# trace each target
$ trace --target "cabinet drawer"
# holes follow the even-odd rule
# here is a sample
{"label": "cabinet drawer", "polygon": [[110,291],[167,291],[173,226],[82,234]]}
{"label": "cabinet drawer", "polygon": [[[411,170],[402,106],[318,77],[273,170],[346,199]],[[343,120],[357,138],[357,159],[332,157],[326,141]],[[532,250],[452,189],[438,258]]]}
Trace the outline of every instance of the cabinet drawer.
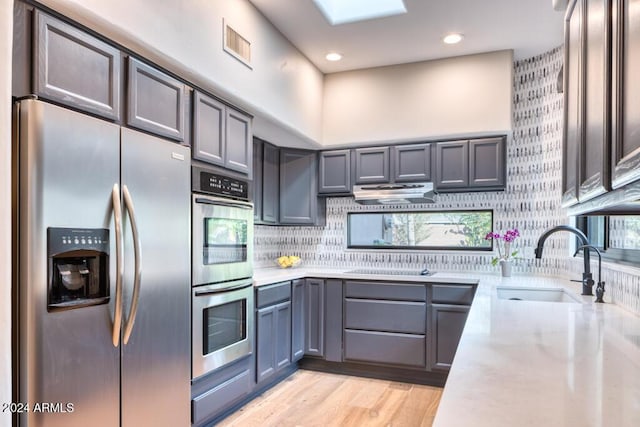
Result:
{"label": "cabinet drawer", "polygon": [[256,303],[256,307],[260,308],[278,303],[279,302],[290,300],[291,290],[291,282],[287,281],[288,282],[282,282],[257,288]]}
{"label": "cabinet drawer", "polygon": [[113,120],[120,120],[120,52],[113,47],[77,29],[36,10],[34,32],[34,91],[37,95]]}
{"label": "cabinet drawer", "polygon": [[403,301],[426,301],[426,286],[419,284],[398,284],[374,282],[356,281],[345,281],[345,297],[357,298],[376,299],[398,300]]}
{"label": "cabinet drawer", "polygon": [[419,367],[425,367],[426,340],[424,335],[415,335],[368,331],[363,331],[345,330],[345,339],[344,348],[345,360],[360,361]]}
{"label": "cabinet drawer", "polygon": [[455,304],[470,305],[473,299],[475,292],[475,285],[432,285],[432,302],[435,303]]}
{"label": "cabinet drawer", "polygon": [[232,403],[249,394],[252,386],[251,376],[249,370],[245,370],[207,392],[200,395],[192,400],[192,423],[195,424],[201,422],[218,414],[222,411],[229,407]]}
{"label": "cabinet drawer", "polygon": [[392,332],[396,332],[420,334],[424,334],[426,329],[426,303],[422,302],[409,302],[353,299],[346,299],[345,304],[345,328],[352,329],[361,329]]}

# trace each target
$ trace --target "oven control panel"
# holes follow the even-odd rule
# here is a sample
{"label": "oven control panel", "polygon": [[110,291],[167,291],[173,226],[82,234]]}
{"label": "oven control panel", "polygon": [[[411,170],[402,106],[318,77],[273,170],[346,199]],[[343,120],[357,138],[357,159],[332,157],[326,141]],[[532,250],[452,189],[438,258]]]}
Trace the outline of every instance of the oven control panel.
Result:
{"label": "oven control panel", "polygon": [[200,185],[194,185],[194,190],[204,193],[213,195],[230,197],[243,200],[248,200],[249,196],[248,195],[249,187],[248,182],[242,180],[229,177],[210,172],[199,168],[197,171],[197,182],[193,182]]}

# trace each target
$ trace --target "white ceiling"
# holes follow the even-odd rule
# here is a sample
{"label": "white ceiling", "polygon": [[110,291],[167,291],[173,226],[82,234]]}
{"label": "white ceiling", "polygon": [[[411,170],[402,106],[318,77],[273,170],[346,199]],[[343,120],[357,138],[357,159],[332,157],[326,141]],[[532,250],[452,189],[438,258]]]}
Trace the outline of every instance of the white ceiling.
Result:
{"label": "white ceiling", "polygon": [[[551,0],[404,0],[408,13],[401,15],[334,26],[330,25],[311,0],[250,0],[301,52],[323,72],[327,73],[456,56],[507,49],[513,49],[515,58],[520,59],[542,53],[562,44],[564,12],[554,11]],[[444,35],[451,32],[462,32],[466,38],[458,45],[444,45],[441,40]],[[339,51],[344,57],[340,62],[330,62],[324,58],[329,51]]]}

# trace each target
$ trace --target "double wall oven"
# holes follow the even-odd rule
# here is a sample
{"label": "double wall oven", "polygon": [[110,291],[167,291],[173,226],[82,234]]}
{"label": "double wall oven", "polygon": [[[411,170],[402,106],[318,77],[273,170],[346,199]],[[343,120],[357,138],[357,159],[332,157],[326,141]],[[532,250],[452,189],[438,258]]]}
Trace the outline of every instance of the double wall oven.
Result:
{"label": "double wall oven", "polygon": [[192,189],[192,230],[192,378],[196,379],[223,366],[250,355],[253,349],[254,295],[252,278],[253,270],[253,206],[248,200],[248,182],[225,176],[204,168],[193,166]]}

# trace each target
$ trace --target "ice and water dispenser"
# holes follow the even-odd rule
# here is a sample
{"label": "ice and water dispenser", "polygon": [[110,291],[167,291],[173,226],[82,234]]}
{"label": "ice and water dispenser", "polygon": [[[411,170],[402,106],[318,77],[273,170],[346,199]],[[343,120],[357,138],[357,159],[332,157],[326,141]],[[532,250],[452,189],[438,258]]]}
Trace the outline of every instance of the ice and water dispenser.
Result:
{"label": "ice and water dispenser", "polygon": [[71,309],[92,305],[108,303],[109,299],[109,229],[47,228],[48,282],[47,311]]}

